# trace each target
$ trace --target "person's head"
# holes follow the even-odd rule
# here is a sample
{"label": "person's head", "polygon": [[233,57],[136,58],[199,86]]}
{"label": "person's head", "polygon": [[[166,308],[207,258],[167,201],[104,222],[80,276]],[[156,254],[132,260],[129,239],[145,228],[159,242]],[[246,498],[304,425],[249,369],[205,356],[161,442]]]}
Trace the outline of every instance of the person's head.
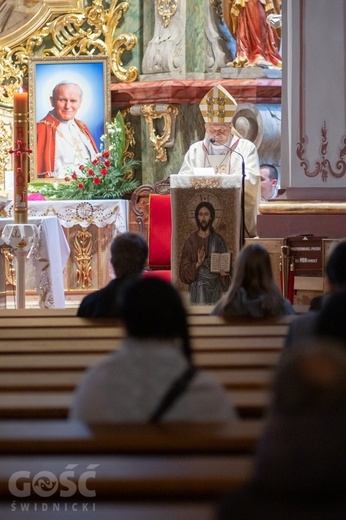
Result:
{"label": "person's head", "polygon": [[318,338],[323,338],[339,341],[343,344],[346,350],[346,289],[331,292],[327,299],[323,304],[316,321],[315,332]]}
{"label": "person's head", "polygon": [[208,202],[202,202],[197,205],[195,212],[195,218],[198,229],[205,231],[208,229],[213,229],[213,223],[215,219],[215,210],[212,204]]}
{"label": "person's head", "polygon": [[147,278],[140,278],[128,285],[124,291],[121,315],[124,324],[129,337],[140,339],[169,340],[173,340],[182,351],[188,360],[191,361],[191,350],[189,338],[186,311],[179,293],[171,284],[156,277],[149,277]]}
{"label": "person's head", "polygon": [[276,187],[278,183],[278,171],[274,165],[266,164],[260,164],[261,188],[261,195],[262,199],[267,200],[271,199],[275,191]]}
{"label": "person's head", "polygon": [[73,119],[81,105],[82,101],[82,91],[79,85],[71,82],[64,81],[56,85],[54,89],[50,98],[51,104],[54,110],[55,115],[59,120],[64,121],[68,121]]}
{"label": "person's head", "polygon": [[[269,406],[263,431],[258,439],[254,472],[255,480],[261,480],[262,484],[268,483],[272,493],[274,488],[289,493],[290,501],[295,496],[301,506],[307,496],[314,497],[319,496],[323,501],[327,496],[328,506],[322,518],[329,518],[330,507],[334,500],[330,497],[345,496],[345,467],[344,452],[346,429],[346,353],[336,344],[329,341],[317,342],[317,340],[293,350],[283,357],[276,371],[271,389],[271,402]],[[286,518],[309,517],[309,515],[291,514]],[[332,518],[341,518],[345,517],[331,514]],[[283,514],[279,514],[274,517],[280,518]]]}
{"label": "person's head", "polygon": [[250,298],[258,296],[262,292],[266,291],[274,282],[269,253],[261,244],[252,243],[245,246],[241,251],[236,262],[232,284],[238,288],[242,285]]}
{"label": "person's head", "polygon": [[220,143],[225,144],[229,138],[232,128],[232,120],[237,107],[237,103],[231,94],[221,85],[215,85],[210,91],[205,94],[199,105],[205,124],[206,135],[210,138],[215,138],[216,142],[216,145]]}
{"label": "person's head", "polygon": [[306,414],[318,412],[323,413],[338,411],[346,412],[346,352],[338,342],[319,338],[302,347],[293,350],[283,357],[273,381],[271,415],[277,417],[307,416]]}
{"label": "person's head", "polygon": [[123,277],[127,277],[141,273],[145,266],[148,254],[148,246],[146,241],[140,234],[136,233],[126,232],[115,237],[111,245],[110,251],[111,253],[111,263],[115,274],[117,278]]}
{"label": "person's head", "polygon": [[213,123],[207,122],[209,123],[205,123],[205,128],[206,134],[210,139],[213,138],[215,139],[215,145],[223,144],[227,143],[232,130],[232,125],[229,123]]}
{"label": "person's head", "polygon": [[332,249],[327,260],[326,267],[326,275],[331,289],[346,288],[346,240],[342,240]]}

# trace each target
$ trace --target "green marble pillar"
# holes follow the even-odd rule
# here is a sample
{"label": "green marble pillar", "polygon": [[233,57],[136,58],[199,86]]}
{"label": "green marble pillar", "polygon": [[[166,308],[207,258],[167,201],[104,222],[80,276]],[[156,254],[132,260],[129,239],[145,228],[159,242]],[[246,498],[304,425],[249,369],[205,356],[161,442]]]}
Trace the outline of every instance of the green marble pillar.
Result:
{"label": "green marble pillar", "polygon": [[205,69],[206,45],[204,14],[204,0],[186,0],[186,48],[185,52],[186,72],[187,74],[192,73],[204,73]]}

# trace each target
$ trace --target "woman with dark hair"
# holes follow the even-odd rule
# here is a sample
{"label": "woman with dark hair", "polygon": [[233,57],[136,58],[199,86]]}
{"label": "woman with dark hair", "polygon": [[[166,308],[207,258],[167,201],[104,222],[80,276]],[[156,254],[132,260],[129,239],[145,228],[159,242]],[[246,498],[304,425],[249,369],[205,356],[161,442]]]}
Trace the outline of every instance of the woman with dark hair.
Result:
{"label": "woman with dark hair", "polygon": [[269,254],[265,248],[261,245],[252,243],[244,247],[240,253],[236,264],[231,285],[228,291],[216,305],[211,314],[222,316],[226,318],[230,316],[249,316],[258,318],[296,313],[288,300],[284,298],[274,280],[270,260]]}
{"label": "woman with dark hair", "polygon": [[152,277],[135,280],[124,291],[121,315],[126,331],[126,336],[119,351],[113,353],[97,366],[90,369],[77,391],[70,415],[71,418],[92,422],[98,421],[109,422],[156,422],[160,420],[171,421],[222,421],[235,418],[235,413],[227,394],[219,383],[210,374],[196,369],[193,364],[185,309],[179,294],[171,284],[157,278]]}

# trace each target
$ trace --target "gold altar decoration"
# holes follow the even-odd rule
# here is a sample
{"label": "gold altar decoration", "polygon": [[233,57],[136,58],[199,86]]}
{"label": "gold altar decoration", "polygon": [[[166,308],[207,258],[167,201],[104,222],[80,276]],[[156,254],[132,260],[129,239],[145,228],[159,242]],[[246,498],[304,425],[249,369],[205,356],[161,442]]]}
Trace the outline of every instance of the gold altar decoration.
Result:
{"label": "gold altar decoration", "polygon": [[178,8],[178,0],[157,0],[157,10],[163,21],[164,28],[167,28],[169,26],[171,19],[175,14]]}
{"label": "gold altar decoration", "polygon": [[76,267],[76,284],[78,288],[87,289],[91,287],[92,273],[91,263],[92,259],[92,242],[93,240],[92,235],[89,231],[83,230],[77,232],[74,241],[74,252]]}
{"label": "gold altar decoration", "polygon": [[15,286],[16,284],[16,273],[14,263],[14,256],[12,248],[8,247],[3,247],[3,249],[5,260],[5,277],[6,283]]}
{"label": "gold altar decoration", "polygon": [[34,56],[50,56],[61,57],[86,55],[93,56],[100,54],[110,56],[111,70],[117,80],[123,82],[131,82],[136,80],[138,76],[138,69],[132,66],[127,69],[123,68],[122,57],[123,52],[131,50],[137,45],[137,37],[130,33],[115,35],[120,22],[128,11],[130,7],[129,1],[109,0],[109,8],[104,8],[102,0],[92,0],[92,4],[84,9],[82,0],[43,0],[40,9],[30,21],[13,33],[0,39],[0,104],[11,107],[13,103],[13,96],[23,84],[28,72],[28,58]]}
{"label": "gold altar decoration", "polygon": [[308,201],[300,200],[279,200],[274,199],[264,202],[259,205],[259,214],[299,214],[303,215],[310,214],[346,214],[346,202],[342,201],[326,201],[312,200]]}
{"label": "gold altar decoration", "polygon": [[[179,111],[176,106],[169,104],[158,105],[152,104],[145,105],[141,105],[141,112],[145,118],[149,131],[150,142],[153,144],[156,155],[155,162],[167,162],[167,155],[166,148],[172,147],[174,143],[175,122]],[[163,120],[163,129],[161,135],[158,134],[154,124],[155,120]]]}
{"label": "gold altar decoration", "polygon": [[7,170],[11,170],[11,161],[9,151],[12,145],[13,123],[13,114],[8,110],[0,109],[0,137],[1,135],[0,144],[0,184],[3,184],[5,180],[4,177],[4,172]]}
{"label": "gold altar decoration", "polygon": [[223,7],[222,0],[209,0],[210,6],[214,9],[216,14],[222,23],[223,19]]}
{"label": "gold altar decoration", "polygon": [[[125,145],[123,153],[123,161],[126,162],[129,160],[134,159],[134,152],[129,150],[129,147],[134,147],[136,143],[135,136],[135,130],[131,123],[131,122],[125,120],[126,116],[130,113],[130,109],[128,108],[121,111],[120,112],[122,116],[124,121],[125,139]],[[133,174],[129,173],[130,177],[132,175],[133,179]]]}
{"label": "gold altar decoration", "polygon": [[221,187],[220,177],[219,176],[215,177],[210,177],[196,176],[192,176],[191,181],[191,186],[195,188],[196,189],[206,189],[217,188]]}

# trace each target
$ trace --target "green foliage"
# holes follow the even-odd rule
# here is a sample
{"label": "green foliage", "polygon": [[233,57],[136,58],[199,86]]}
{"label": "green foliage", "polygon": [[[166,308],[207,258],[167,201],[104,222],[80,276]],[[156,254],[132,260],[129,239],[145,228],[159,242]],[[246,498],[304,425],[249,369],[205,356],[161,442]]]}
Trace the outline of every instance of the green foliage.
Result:
{"label": "green foliage", "polygon": [[139,184],[137,180],[133,178],[133,169],[139,162],[134,160],[129,160],[123,164],[123,154],[125,146],[125,128],[123,118],[119,112],[111,123],[106,123],[107,132],[101,137],[104,146],[104,150],[93,161],[89,161],[79,166],[79,174],[75,173],[67,174],[63,182],[34,182],[29,184],[29,193],[39,193],[48,198],[53,199],[67,199],[88,200],[97,198],[102,199],[113,199],[120,198],[126,194],[134,190]]}

